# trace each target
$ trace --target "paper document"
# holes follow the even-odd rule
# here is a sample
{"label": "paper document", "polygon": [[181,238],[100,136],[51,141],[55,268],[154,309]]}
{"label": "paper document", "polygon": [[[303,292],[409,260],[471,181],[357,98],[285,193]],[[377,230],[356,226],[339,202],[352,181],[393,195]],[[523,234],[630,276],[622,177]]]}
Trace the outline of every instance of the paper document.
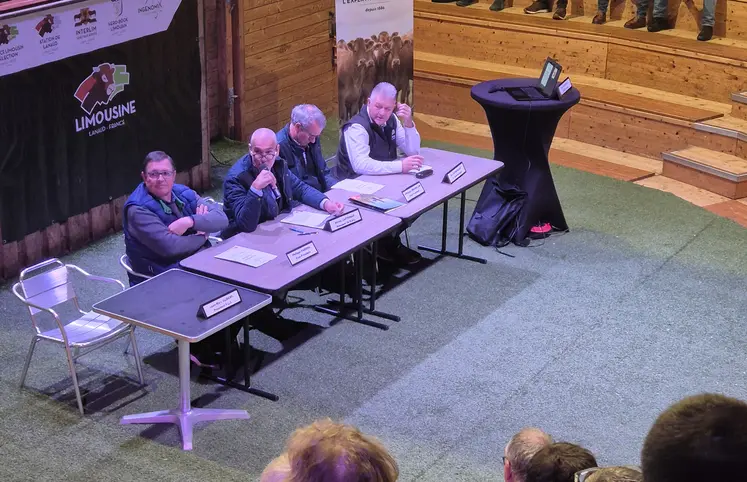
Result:
{"label": "paper document", "polygon": [[332,186],[333,189],[339,189],[362,194],[372,194],[378,191],[384,187],[383,185],[352,179],[345,179]]}
{"label": "paper document", "polygon": [[419,169],[413,169],[408,172],[412,174],[416,174],[419,172],[430,169],[431,170],[433,170],[434,169],[430,166],[426,165],[422,165]]}
{"label": "paper document", "polygon": [[239,263],[253,267],[259,267],[276,258],[276,256],[271,254],[240,246],[233,246],[224,252],[215,256],[216,258]]}
{"label": "paper document", "polygon": [[290,215],[281,220],[282,223],[290,224],[320,229],[324,227],[324,224],[330,215],[326,213],[303,211],[293,211]]}

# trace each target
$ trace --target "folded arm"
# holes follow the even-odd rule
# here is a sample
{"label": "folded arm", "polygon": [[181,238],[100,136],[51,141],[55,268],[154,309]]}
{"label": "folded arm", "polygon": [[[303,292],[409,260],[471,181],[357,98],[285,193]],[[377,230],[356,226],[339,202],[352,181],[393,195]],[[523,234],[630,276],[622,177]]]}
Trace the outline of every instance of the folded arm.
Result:
{"label": "folded arm", "polygon": [[130,233],[141,243],[161,257],[169,259],[186,257],[199,250],[206,240],[206,236],[196,234],[192,235],[180,236],[170,232],[168,228],[156,214],[144,208],[133,206],[127,212]]}

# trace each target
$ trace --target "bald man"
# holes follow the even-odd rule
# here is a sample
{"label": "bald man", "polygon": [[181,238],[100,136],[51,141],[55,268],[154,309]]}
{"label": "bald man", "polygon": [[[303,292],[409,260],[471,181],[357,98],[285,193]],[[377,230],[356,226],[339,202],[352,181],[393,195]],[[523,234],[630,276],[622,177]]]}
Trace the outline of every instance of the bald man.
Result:
{"label": "bald man", "polygon": [[529,464],[533,456],[539,451],[553,443],[552,438],[540,429],[532,427],[528,427],[521,430],[513,436],[504,449],[503,465],[504,463],[504,478],[506,482],[526,482]]}
{"label": "bald man", "polygon": [[224,209],[229,221],[229,226],[221,233],[225,239],[239,232],[253,232],[261,222],[274,219],[278,214],[290,211],[298,202],[334,214],[342,213],[343,205],[328,199],[321,192],[298,179],[289,169],[285,161],[279,157],[279,146],[274,132],[266,128],[260,128],[251,135],[249,142],[249,152],[235,163],[229,171],[224,181]]}

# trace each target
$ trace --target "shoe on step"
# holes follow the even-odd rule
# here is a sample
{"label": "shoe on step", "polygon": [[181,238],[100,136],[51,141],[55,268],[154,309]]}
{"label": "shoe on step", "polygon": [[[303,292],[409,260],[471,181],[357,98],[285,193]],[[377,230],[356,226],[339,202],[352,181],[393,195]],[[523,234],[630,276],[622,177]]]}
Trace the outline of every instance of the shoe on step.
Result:
{"label": "shoe on step", "polygon": [[526,14],[550,13],[550,9],[548,3],[541,1],[535,0],[530,6],[525,8],[523,12]]}
{"label": "shoe on step", "polygon": [[593,24],[600,25],[606,23],[606,12],[598,11],[596,15],[594,17],[592,21]]}
{"label": "shoe on step", "polygon": [[634,18],[627,21],[624,25],[625,28],[632,29],[638,29],[642,28],[646,26],[646,20],[645,16],[642,16],[638,17],[634,17]]}
{"label": "shoe on step", "polygon": [[458,0],[456,3],[457,6],[464,7],[471,5],[478,2],[478,0]]}
{"label": "shoe on step", "polygon": [[492,11],[500,11],[504,9],[504,0],[494,0],[494,1],[489,8]]}
{"label": "shoe on step", "polygon": [[654,17],[651,22],[648,26],[648,31],[653,33],[658,32],[664,30],[670,29],[669,20],[665,17]]}
{"label": "shoe on step", "polygon": [[552,17],[555,20],[565,20],[567,15],[565,7],[558,7]]}
{"label": "shoe on step", "polygon": [[713,27],[711,26],[703,26],[700,31],[697,37],[698,42],[699,41],[708,41],[712,39],[713,35]]}

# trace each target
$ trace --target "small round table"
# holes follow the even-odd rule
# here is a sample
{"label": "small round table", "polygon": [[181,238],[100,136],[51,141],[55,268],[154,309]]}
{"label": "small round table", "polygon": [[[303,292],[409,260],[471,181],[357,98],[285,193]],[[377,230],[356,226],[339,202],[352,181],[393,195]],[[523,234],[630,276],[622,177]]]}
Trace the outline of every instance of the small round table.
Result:
{"label": "small round table", "polygon": [[[553,181],[548,159],[549,150],[559,121],[565,112],[580,101],[580,93],[573,87],[560,99],[553,98],[545,100],[517,101],[503,88],[510,87],[525,87],[537,85],[537,79],[510,78],[483,82],[474,86],[471,91],[472,98],[482,105],[486,113],[494,144],[494,159],[504,162],[504,167],[497,175],[497,188],[517,189],[526,193],[523,205],[520,210],[515,228],[507,237],[517,244],[525,244],[527,235],[532,227],[548,223],[556,230],[564,231],[568,229]],[[494,183],[486,182],[481,198],[494,188]]]}

